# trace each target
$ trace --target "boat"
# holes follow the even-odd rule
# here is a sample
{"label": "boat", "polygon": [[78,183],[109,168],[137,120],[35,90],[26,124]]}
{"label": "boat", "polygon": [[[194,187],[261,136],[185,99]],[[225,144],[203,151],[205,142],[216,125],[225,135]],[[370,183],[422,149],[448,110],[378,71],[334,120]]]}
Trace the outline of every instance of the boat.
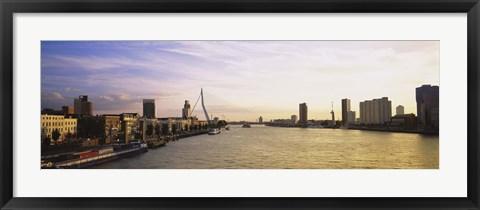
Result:
{"label": "boat", "polygon": [[221,130],[217,128],[213,128],[215,129],[210,129],[208,133],[210,135],[214,135],[222,133],[221,132]]}
{"label": "boat", "polygon": [[246,128],[251,128],[251,125],[249,124],[245,124],[241,127]]}

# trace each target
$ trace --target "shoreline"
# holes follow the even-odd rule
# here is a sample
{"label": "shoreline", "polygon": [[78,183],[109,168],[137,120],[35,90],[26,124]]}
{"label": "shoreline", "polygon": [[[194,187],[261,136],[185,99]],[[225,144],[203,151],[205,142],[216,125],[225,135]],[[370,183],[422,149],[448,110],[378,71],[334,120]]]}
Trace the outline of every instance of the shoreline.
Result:
{"label": "shoreline", "polygon": [[[439,134],[438,132],[434,131],[414,130],[406,130],[392,129],[372,128],[349,127],[345,128],[337,128],[326,127],[322,128],[309,128],[312,129],[334,129],[349,130],[353,130],[372,131],[383,132],[402,133],[410,133],[415,134],[430,135],[434,135],[438,136]],[[304,127],[290,126],[281,126],[265,125],[270,127],[289,128],[302,128]],[[305,129],[309,129],[307,126]]]}
{"label": "shoreline", "polygon": [[404,130],[388,129],[370,128],[357,128],[351,127],[346,129],[351,130],[360,130],[371,131],[386,132],[403,133],[424,134],[422,135],[434,135],[438,136],[439,134],[438,132],[432,131],[414,130]]}

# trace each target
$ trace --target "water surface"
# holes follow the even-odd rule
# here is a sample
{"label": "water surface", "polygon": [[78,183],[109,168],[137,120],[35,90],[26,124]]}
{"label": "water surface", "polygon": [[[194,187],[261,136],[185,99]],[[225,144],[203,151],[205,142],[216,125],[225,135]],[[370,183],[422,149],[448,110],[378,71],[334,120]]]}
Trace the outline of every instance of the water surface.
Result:
{"label": "water surface", "polygon": [[439,169],[439,137],[435,136],[416,134],[334,129],[320,129],[286,128],[253,125],[252,128],[243,128],[239,126],[232,126],[230,131],[223,130],[220,135],[204,135],[192,137],[169,143],[164,147],[150,150],[146,153],[96,166],[93,168],[124,169],[223,169],[227,168],[242,169],[282,169],[286,168],[305,169],[345,169],[360,168],[389,169],[394,168]]}

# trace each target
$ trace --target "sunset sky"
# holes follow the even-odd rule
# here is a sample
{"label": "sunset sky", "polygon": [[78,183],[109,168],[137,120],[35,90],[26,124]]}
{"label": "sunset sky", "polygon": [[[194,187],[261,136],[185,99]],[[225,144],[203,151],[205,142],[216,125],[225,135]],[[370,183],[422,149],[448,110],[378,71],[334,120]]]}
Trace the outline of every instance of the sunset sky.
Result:
{"label": "sunset sky", "polygon": [[[351,98],[351,106],[359,118],[359,102],[375,98],[388,97],[392,102],[392,114],[397,105],[404,105],[406,113],[416,113],[415,88],[425,84],[439,85],[439,51],[440,43],[436,41],[42,41],[41,80],[42,108],[60,109],[62,105],[73,106],[73,99],[81,95],[88,95],[93,104],[94,114],[132,112],[142,113],[142,99],[156,98],[157,117],[170,117],[181,116],[181,109],[185,100],[189,100],[193,108],[202,87],[204,91],[206,108],[211,115],[230,120],[245,120],[254,121],[261,115],[265,120],[290,118],[293,114],[298,115],[298,104],[306,101],[309,111],[309,119],[330,119],[331,102],[333,101],[336,118],[341,118],[341,98]],[[193,113],[201,119],[205,119],[199,103]]]}

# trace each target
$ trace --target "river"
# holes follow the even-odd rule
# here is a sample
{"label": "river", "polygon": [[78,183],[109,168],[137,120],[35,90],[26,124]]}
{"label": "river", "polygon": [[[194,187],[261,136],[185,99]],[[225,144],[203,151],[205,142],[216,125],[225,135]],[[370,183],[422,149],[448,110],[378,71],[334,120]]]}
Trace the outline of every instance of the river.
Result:
{"label": "river", "polygon": [[229,168],[234,169],[351,169],[355,168],[364,169],[439,169],[439,136],[434,136],[417,134],[335,129],[316,129],[271,127],[260,125],[254,125],[250,128],[243,128],[238,125],[233,125],[229,131],[224,130],[218,135],[203,135],[191,137],[168,143],[165,147],[150,150],[143,154],[98,165],[92,168],[107,169],[223,169]]}

